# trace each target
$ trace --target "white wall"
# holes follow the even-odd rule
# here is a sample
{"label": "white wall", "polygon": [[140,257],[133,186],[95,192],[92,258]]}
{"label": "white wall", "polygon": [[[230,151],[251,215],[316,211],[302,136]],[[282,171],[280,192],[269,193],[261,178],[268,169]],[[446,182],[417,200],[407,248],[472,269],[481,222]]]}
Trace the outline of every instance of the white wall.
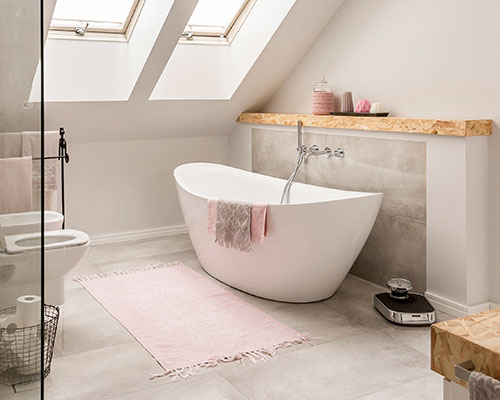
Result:
{"label": "white wall", "polygon": [[[23,108],[23,103],[28,100],[40,53],[40,3],[27,0],[6,0],[1,3],[0,24],[0,132],[17,131],[21,125],[24,130],[35,130],[40,128],[40,109],[39,104],[28,109]],[[45,0],[44,5],[44,24],[45,32],[48,31],[48,22],[51,18],[55,4],[55,0]]]}
{"label": "white wall", "polygon": [[[362,98],[381,102],[393,116],[452,118],[489,118],[498,121],[500,116],[499,3],[495,0],[439,0],[406,1],[392,0],[350,0],[343,3],[305,56],[285,82],[263,109],[251,111],[311,113],[312,86],[324,75],[333,85],[338,98],[343,91],[351,90],[355,100]],[[450,197],[436,197],[428,215],[429,230],[433,226],[439,230],[438,217],[448,217],[450,225],[461,229],[449,237],[437,235],[438,242],[429,244],[429,252],[438,261],[442,245],[449,249],[455,247],[456,261],[463,266],[454,272],[452,259],[437,262],[430,275],[429,287],[438,290],[444,297],[461,304],[475,305],[488,299],[488,277],[492,274],[491,298],[500,303],[500,247],[495,243],[500,233],[500,186],[497,182],[495,171],[500,170],[500,143],[498,127],[495,123],[493,137],[485,139],[428,138],[437,144],[428,147],[432,161],[428,166],[428,185],[439,186],[440,182],[451,185],[458,195],[455,202],[446,204]],[[230,140],[232,152],[241,151],[241,145],[248,146],[250,133],[240,129],[234,131]],[[490,243],[488,243],[488,214],[484,212],[488,205],[488,186],[490,190]],[[456,165],[459,170],[443,170],[441,162],[450,158],[446,165]],[[247,153],[243,158],[231,160],[237,165],[241,165],[240,160],[252,158]],[[488,247],[491,247],[491,261],[488,257]],[[488,178],[488,150],[490,174]]]}
{"label": "white wall", "polygon": [[499,2],[495,0],[439,0],[404,1],[394,0],[348,0],[342,5],[301,62],[264,109],[268,111],[295,112],[311,112],[311,93],[313,84],[324,76],[332,83],[338,95],[347,90],[352,91],[354,99],[365,98],[374,101],[380,101],[393,115],[447,118],[493,118],[499,114],[498,101]]}
{"label": "white wall", "polygon": [[67,227],[85,231],[92,236],[158,228],[174,225],[183,224],[182,215],[178,204],[173,171],[176,166],[187,162],[200,161],[228,163],[228,136],[202,138],[177,138],[154,140],[80,143],[70,144],[69,151],[71,158],[66,170],[66,189]]}

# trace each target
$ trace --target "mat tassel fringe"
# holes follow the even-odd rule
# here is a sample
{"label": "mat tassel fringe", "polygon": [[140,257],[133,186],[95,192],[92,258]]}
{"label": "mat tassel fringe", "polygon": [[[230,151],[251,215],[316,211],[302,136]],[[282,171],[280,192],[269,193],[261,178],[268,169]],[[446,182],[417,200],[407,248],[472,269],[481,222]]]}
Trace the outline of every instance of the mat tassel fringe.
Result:
{"label": "mat tassel fringe", "polygon": [[154,265],[149,265],[145,267],[141,268],[130,268],[126,270],[122,271],[118,271],[108,272],[83,276],[73,278],[73,281],[77,282],[81,282],[103,278],[109,278],[107,277],[117,276],[128,275],[136,273],[152,271],[161,269],[170,268],[180,265],[183,263],[177,262],[172,262],[168,264],[161,263]]}
{"label": "mat tassel fringe", "polygon": [[249,360],[253,363],[264,362],[276,356],[278,350],[291,347],[291,346],[301,344],[310,340],[309,334],[303,334],[300,339],[293,341],[286,341],[269,348],[240,353],[233,356],[217,357],[212,358],[203,363],[192,366],[172,370],[159,374],[153,374],[150,378],[151,380],[164,377],[171,377],[173,381],[180,379],[187,379],[194,376],[199,372],[201,368],[206,368],[215,367],[222,363],[239,362],[243,365],[245,360]]}

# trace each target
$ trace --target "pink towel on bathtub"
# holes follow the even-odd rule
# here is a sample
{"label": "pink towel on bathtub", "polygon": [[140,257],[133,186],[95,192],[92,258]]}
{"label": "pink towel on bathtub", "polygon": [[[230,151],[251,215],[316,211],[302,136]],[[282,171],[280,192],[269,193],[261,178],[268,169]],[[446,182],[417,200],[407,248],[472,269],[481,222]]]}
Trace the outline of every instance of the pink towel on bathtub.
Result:
{"label": "pink towel on bathtub", "polygon": [[267,208],[268,208],[266,204],[252,204],[251,213],[251,237],[252,241],[257,243],[262,244],[265,236],[267,232]]}
{"label": "pink towel on bathtub", "polygon": [[217,200],[215,200],[209,199],[207,203],[208,217],[207,229],[209,234],[214,235],[215,235],[216,228],[217,206]]}
{"label": "pink towel on bathtub", "polygon": [[208,200],[207,206],[208,216],[207,227],[208,233],[216,236],[216,242],[222,246],[235,248],[244,251],[251,251],[251,242],[262,244],[267,231],[267,205],[236,202],[221,200]]}

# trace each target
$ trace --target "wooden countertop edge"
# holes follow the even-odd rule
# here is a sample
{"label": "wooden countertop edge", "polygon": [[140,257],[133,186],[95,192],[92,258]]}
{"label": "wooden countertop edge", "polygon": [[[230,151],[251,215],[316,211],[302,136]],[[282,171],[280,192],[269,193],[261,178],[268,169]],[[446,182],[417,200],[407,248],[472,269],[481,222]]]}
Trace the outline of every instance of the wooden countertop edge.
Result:
{"label": "wooden countertop edge", "polygon": [[[450,363],[456,365],[469,360],[473,362],[475,366],[475,371],[491,376],[497,379],[500,379],[500,371],[499,366],[491,370],[490,362],[492,359],[496,360],[495,365],[500,365],[500,353],[497,346],[493,347],[481,342],[479,338],[458,334],[447,326],[447,321],[435,324],[431,326],[431,369],[449,380],[459,384],[468,389],[468,382],[465,382],[455,377],[454,368],[450,371],[446,367],[448,362],[448,368]],[[451,336],[456,343],[462,342],[459,348],[461,354],[457,354],[448,347],[444,348],[437,342],[439,334],[447,337],[447,344],[450,344],[449,339]],[[457,319],[458,320],[467,319],[494,312],[500,312],[500,308]],[[447,350],[445,353],[439,350]]]}
{"label": "wooden countertop edge", "polygon": [[314,127],[336,129],[410,133],[438,135],[463,137],[468,136],[484,136],[491,135],[492,131],[492,120],[488,119],[433,119],[390,117],[361,117],[300,114],[249,113],[241,113],[236,122],[243,123],[274,125],[295,126],[300,119],[305,127]]}

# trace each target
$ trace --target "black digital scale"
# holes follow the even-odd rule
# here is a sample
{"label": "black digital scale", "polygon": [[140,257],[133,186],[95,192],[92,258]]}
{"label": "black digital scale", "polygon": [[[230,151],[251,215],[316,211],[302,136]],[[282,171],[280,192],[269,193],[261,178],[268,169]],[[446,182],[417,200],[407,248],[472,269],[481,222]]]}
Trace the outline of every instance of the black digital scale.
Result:
{"label": "black digital scale", "polygon": [[393,278],[388,281],[387,285],[391,291],[390,293],[381,293],[374,296],[374,306],[385,318],[394,323],[402,325],[412,325],[416,326],[429,325],[435,323],[436,319],[436,313],[434,308],[424,296],[419,294],[409,292],[412,288],[412,284],[408,279],[400,278]]}

